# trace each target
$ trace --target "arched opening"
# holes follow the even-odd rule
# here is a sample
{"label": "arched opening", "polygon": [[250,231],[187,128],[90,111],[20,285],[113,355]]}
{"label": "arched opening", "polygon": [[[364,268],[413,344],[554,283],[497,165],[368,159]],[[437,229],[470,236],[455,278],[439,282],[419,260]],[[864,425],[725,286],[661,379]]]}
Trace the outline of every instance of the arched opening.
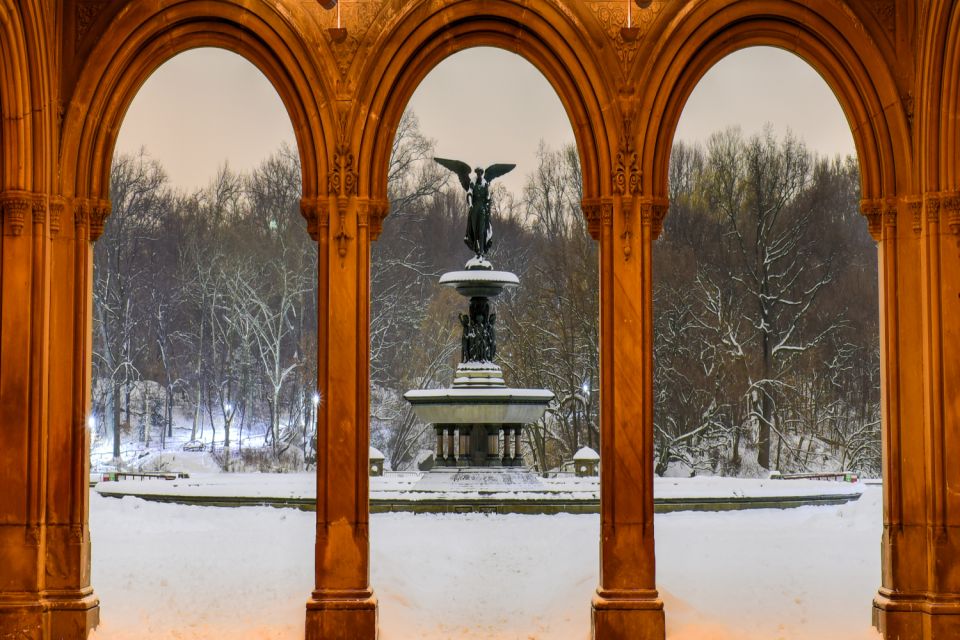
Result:
{"label": "arched opening", "polygon": [[[317,246],[310,238],[300,209],[303,172],[290,117],[274,86],[249,60],[224,49],[201,48],[182,53],[158,66],[128,102],[110,172],[110,216],[103,221],[103,234],[93,247],[93,287],[90,441],[91,472],[103,494],[91,497],[92,580],[104,602],[122,604],[103,617],[98,635],[116,638],[147,634],[165,638],[191,618],[199,623],[219,608],[222,614],[209,624],[220,633],[286,629],[303,614],[287,612],[289,575],[296,575],[294,597],[302,598],[310,585],[310,542],[308,514],[297,514],[305,527],[283,531],[261,526],[255,511],[192,507],[170,475],[191,477],[195,486],[220,485],[222,495],[234,500],[251,494],[246,472],[261,472],[260,488],[295,477],[304,495],[315,481],[317,346]],[[165,483],[160,489],[182,505],[139,504],[133,511],[116,498],[126,493],[152,498],[144,482]],[[250,553],[268,538],[289,553]],[[214,590],[201,566],[225,576]],[[147,559],[158,555],[178,560],[157,566]],[[224,590],[230,590],[230,614],[221,609]],[[254,581],[276,596],[246,587]],[[158,596],[167,603],[162,612],[154,611]],[[211,534],[193,537],[199,526]],[[125,577],[137,575],[135,588]]]}
{"label": "arched opening", "polygon": [[[578,495],[560,510],[598,510],[599,477],[577,477],[573,459],[584,448],[599,450],[599,326],[598,247],[582,214],[583,181],[568,112],[540,71],[520,56],[500,48],[474,47],[453,53],[431,68],[408,102],[394,139],[387,184],[392,209],[371,249],[370,424],[372,445],[383,452],[392,470],[371,479],[371,582],[381,594],[402,593],[402,599],[381,595],[380,622],[384,633],[426,638],[465,634],[478,627],[495,636],[540,633],[559,638],[579,637],[588,632],[588,618],[566,613],[585,606],[597,582],[597,563],[593,553],[599,533],[596,515],[562,515],[562,553],[574,563],[551,563],[559,549],[532,532],[549,530],[559,518],[545,514],[537,503],[563,489]],[[509,388],[547,389],[555,396],[543,415],[524,424],[485,422],[483,415],[457,422],[423,419],[403,394],[449,390],[466,367],[485,358],[469,353],[473,320],[466,311],[475,304],[437,281],[447,272],[462,271],[474,254],[464,243],[469,206],[460,178],[432,161],[435,156],[466,162],[471,167],[514,162],[517,168],[491,183],[493,245],[486,257],[493,270],[516,274],[520,285],[488,299],[496,326],[496,357],[491,357]],[[437,514],[377,513],[389,493],[396,511],[418,511],[442,496]],[[478,492],[506,495],[522,489],[530,503],[478,498]],[[491,594],[488,580],[509,570],[516,577]],[[419,567],[429,567],[430,581],[399,580]],[[396,546],[411,538],[426,542],[422,547],[402,551]],[[482,70],[487,79],[480,90],[474,70]],[[543,584],[553,584],[549,597],[537,595]],[[410,485],[402,499],[396,495],[399,482]]]}
{"label": "arched opening", "polygon": [[[702,76],[684,106],[673,143],[669,174],[669,213],[654,252],[655,468],[663,483],[698,482],[706,492],[767,496],[830,493],[863,496],[844,506],[820,506],[805,510],[752,511],[664,517],[658,521],[660,582],[665,590],[687,607],[672,608],[670,623],[680,638],[709,632],[761,639],[772,634],[870,636],[865,610],[880,578],[875,544],[881,533],[881,488],[875,485],[843,488],[845,473],[878,480],[881,475],[880,326],[876,247],[860,214],[860,174],[849,127],[835,95],[811,67],[791,52],[759,46],[727,54]],[[693,538],[711,532],[703,557]],[[735,563],[739,578],[719,585]],[[831,575],[829,587],[814,576]],[[809,476],[838,479],[829,484]],[[712,584],[708,592],[695,585]]]}

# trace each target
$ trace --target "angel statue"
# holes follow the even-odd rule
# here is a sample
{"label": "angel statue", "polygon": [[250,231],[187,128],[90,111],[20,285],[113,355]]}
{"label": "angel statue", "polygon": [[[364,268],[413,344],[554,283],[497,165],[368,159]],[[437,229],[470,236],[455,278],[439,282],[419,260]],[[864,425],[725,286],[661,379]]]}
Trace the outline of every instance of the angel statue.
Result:
{"label": "angel statue", "polygon": [[471,170],[468,164],[460,161],[434,157],[435,161],[456,174],[467,194],[469,210],[466,233],[464,239],[465,243],[476,255],[477,259],[482,259],[492,246],[492,228],[491,223],[489,185],[496,178],[506,174],[515,168],[516,164],[492,164],[485,170],[479,167],[474,170],[475,178],[471,180]]}

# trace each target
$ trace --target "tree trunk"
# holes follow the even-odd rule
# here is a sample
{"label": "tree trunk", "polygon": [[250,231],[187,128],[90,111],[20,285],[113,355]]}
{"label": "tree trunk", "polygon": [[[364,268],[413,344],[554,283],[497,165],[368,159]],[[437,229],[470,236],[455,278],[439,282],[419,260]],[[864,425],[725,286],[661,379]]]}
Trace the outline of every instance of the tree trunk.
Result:
{"label": "tree trunk", "polygon": [[113,406],[113,456],[115,460],[119,460],[121,453],[121,409],[120,404],[121,392],[121,388],[120,384],[115,382],[113,386],[112,402]]}

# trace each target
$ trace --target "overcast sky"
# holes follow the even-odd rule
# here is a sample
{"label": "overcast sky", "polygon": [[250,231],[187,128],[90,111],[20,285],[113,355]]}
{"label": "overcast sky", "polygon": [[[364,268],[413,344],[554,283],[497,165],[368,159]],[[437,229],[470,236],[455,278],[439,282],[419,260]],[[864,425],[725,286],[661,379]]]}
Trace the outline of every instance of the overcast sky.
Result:
{"label": "overcast sky", "polygon": [[[262,74],[243,58],[224,50],[200,49],[181,54],[159,68],[146,82],[134,100],[123,123],[117,143],[117,152],[131,152],[143,147],[164,165],[174,185],[189,190],[205,185],[225,161],[236,170],[249,170],[285,142],[294,143],[292,126],[277,93]],[[436,141],[436,154],[463,160],[473,165],[506,162],[516,162],[519,168],[502,179],[512,191],[521,192],[525,174],[536,166],[536,152],[541,139],[554,148],[573,141],[572,129],[560,101],[548,82],[535,68],[517,55],[496,49],[470,49],[446,59],[430,73],[416,91],[409,105],[418,115],[424,133]],[[684,110],[676,135],[680,140],[703,140],[712,132],[730,125],[739,125],[748,135],[758,130],[769,121],[780,135],[788,128],[805,140],[812,150],[829,155],[854,153],[853,139],[839,104],[825,82],[813,69],[794,55],[772,48],[750,48],[728,56],[709,71],[695,89]],[[487,77],[485,95],[478,100],[475,76],[479,70]]]}

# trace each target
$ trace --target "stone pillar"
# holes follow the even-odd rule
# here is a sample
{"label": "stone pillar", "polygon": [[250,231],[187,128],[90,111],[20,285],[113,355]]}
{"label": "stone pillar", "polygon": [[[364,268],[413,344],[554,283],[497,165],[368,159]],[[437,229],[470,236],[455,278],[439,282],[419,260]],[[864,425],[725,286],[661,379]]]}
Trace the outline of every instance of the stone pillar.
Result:
{"label": "stone pillar", "polygon": [[42,376],[41,362],[35,361],[37,336],[32,303],[34,278],[40,277],[33,270],[33,244],[30,222],[32,193],[0,193],[0,212],[2,216],[0,302],[3,312],[0,318],[0,405],[4,406],[0,431],[0,465],[3,487],[0,491],[0,589],[0,637],[39,639],[47,630],[43,598],[44,582],[44,523],[43,502],[45,491],[43,425],[36,405],[40,395],[37,384]]}
{"label": "stone pillar", "polygon": [[502,427],[503,439],[503,447],[502,466],[510,466],[512,460],[510,454],[510,435],[511,431],[509,427],[506,426]]}
{"label": "stone pillar", "polygon": [[[88,222],[91,211],[80,206],[76,237],[71,227],[54,243],[61,226],[62,200],[24,191],[0,193],[0,252],[2,324],[0,328],[0,405],[4,406],[0,439],[0,464],[3,488],[0,499],[0,637],[83,639],[98,622],[99,604],[90,586],[90,559],[87,526],[88,485],[85,431],[89,383],[90,352],[91,248]],[[58,354],[60,366],[50,368],[49,361],[53,349]],[[91,213],[106,216],[107,205],[101,202]]]}
{"label": "stone pillar", "polygon": [[458,429],[459,437],[459,449],[458,466],[469,466],[472,462],[472,458],[471,435],[472,425],[460,425]]}
{"label": "stone pillar", "polygon": [[960,637],[960,474],[954,453],[960,449],[960,403],[960,333],[957,329],[960,316],[960,192],[934,192],[900,201],[865,201],[862,207],[878,246],[880,282],[882,413],[884,436],[884,529],[882,541],[882,584],[874,600],[873,621],[887,639],[945,640]]}
{"label": "stone pillar", "polygon": [[455,443],[455,434],[454,427],[450,426],[447,429],[447,449],[445,463],[448,466],[456,466]]}
{"label": "stone pillar", "polygon": [[[99,615],[98,601],[90,584],[91,544],[88,525],[89,491],[89,429],[92,346],[92,274],[93,242],[99,238],[110,210],[110,202],[103,200],[74,200],[71,204],[55,198],[50,204],[49,221],[51,240],[51,296],[50,353],[64,354],[64,366],[53,368],[50,373],[49,436],[51,444],[48,455],[47,506],[47,591],[51,606],[51,630],[54,637],[72,638],[77,628],[91,628],[97,624]],[[73,224],[61,219],[67,210],[72,211]]]}
{"label": "stone pillar", "polygon": [[369,487],[368,466],[369,438],[368,412],[370,215],[382,217],[382,212],[370,210],[372,203],[355,198],[356,175],[352,171],[353,156],[344,149],[337,149],[330,183],[340,188],[339,198],[303,199],[304,212],[318,242],[318,388],[324,401],[318,406],[317,451],[317,473],[316,586],[306,608],[306,640],[373,640],[377,635],[377,602],[369,583]]}
{"label": "stone pillar", "polygon": [[491,428],[485,425],[484,424],[484,429],[487,436],[487,459],[486,464],[489,466],[494,466],[500,462],[499,441],[500,435],[499,428],[495,427]]}
{"label": "stone pillar", "polygon": [[443,426],[436,426],[435,428],[437,437],[435,459],[435,465],[439,466],[443,464],[444,456],[444,447]]}
{"label": "stone pillar", "polygon": [[512,462],[513,466],[522,466],[523,462],[521,447],[522,426],[516,426],[514,433],[514,453]]}
{"label": "stone pillar", "polygon": [[[583,203],[591,229],[600,242],[600,372],[601,482],[600,584],[593,599],[592,632],[596,640],[664,640],[665,632],[663,604],[655,586],[653,487],[652,306],[652,244],[655,236],[654,217],[661,219],[666,206],[648,200],[642,204],[632,191],[639,181],[622,179],[621,197]],[[637,156],[627,148],[620,155],[626,161]]]}

